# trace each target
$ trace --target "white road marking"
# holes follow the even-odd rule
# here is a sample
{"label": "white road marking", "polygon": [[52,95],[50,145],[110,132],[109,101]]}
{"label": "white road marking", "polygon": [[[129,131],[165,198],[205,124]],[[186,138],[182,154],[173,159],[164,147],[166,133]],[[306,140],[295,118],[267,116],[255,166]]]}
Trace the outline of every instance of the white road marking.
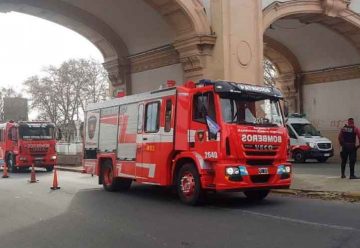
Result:
{"label": "white road marking", "polygon": [[275,219],[283,221],[295,223],[308,225],[326,228],[328,228],[346,231],[355,231],[360,232],[360,229],[355,228],[351,227],[337,225],[314,222],[298,219],[287,217],[275,215],[261,213],[253,211],[245,210],[241,210],[242,212],[253,215],[269,218]]}

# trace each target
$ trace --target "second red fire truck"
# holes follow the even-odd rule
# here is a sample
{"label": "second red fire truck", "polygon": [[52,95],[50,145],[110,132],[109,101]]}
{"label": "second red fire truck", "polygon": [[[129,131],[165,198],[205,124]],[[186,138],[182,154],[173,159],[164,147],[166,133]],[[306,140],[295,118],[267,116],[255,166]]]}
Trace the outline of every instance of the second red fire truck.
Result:
{"label": "second red fire truck", "polygon": [[9,171],[15,172],[21,169],[27,169],[33,165],[37,167],[41,167],[46,168],[47,171],[52,171],[57,160],[56,150],[55,125],[48,122],[14,122],[13,121],[0,124],[0,159],[2,162],[7,164]]}
{"label": "second red fire truck", "polygon": [[287,161],[289,139],[280,105],[282,94],[275,88],[221,81],[202,80],[198,83],[188,82],[183,85],[115,99],[100,103],[89,105],[86,110],[85,125],[84,158],[83,163],[85,171],[99,176],[99,182],[108,191],[123,190],[128,189],[133,181],[145,184],[167,186],[175,186],[181,201],[193,205],[202,200],[206,191],[243,191],[247,197],[253,200],[260,200],[266,197],[272,188],[289,188],[291,181],[291,166]]}

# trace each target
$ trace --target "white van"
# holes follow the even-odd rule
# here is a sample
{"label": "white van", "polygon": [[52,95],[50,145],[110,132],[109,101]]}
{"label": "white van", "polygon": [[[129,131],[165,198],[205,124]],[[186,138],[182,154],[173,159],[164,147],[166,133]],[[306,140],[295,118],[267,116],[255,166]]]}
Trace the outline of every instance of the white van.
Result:
{"label": "white van", "polygon": [[321,162],[325,162],[334,155],[332,143],[328,138],[323,137],[319,131],[306,119],[305,120],[304,115],[297,114],[293,114],[288,117],[286,124],[290,138],[290,142],[292,157],[296,162],[304,162],[308,159],[315,159]]}

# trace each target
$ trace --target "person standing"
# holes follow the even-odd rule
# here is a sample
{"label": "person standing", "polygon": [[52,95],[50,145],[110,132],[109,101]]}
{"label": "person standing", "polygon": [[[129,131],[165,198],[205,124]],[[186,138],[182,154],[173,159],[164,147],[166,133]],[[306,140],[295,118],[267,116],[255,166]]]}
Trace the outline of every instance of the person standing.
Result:
{"label": "person standing", "polygon": [[355,165],[357,157],[357,153],[356,138],[357,137],[360,144],[360,134],[359,129],[355,126],[353,118],[349,118],[347,123],[341,130],[338,137],[339,142],[342,149],[340,153],[341,159],[341,178],[346,178],[345,174],[345,170],[347,162],[348,158],[349,160],[350,174],[350,179],[359,179],[355,174]]}

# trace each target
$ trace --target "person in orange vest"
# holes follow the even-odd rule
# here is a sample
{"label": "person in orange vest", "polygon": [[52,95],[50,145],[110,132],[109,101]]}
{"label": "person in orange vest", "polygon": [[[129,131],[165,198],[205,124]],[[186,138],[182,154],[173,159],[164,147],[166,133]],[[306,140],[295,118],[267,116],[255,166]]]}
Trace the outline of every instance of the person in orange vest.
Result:
{"label": "person in orange vest", "polygon": [[338,137],[339,142],[342,149],[340,153],[341,157],[341,178],[346,178],[345,173],[346,164],[348,159],[349,159],[350,172],[350,179],[359,179],[355,174],[355,165],[357,157],[357,153],[356,138],[357,137],[360,144],[360,133],[359,129],[355,126],[353,118],[349,118],[347,123],[341,130]]}

